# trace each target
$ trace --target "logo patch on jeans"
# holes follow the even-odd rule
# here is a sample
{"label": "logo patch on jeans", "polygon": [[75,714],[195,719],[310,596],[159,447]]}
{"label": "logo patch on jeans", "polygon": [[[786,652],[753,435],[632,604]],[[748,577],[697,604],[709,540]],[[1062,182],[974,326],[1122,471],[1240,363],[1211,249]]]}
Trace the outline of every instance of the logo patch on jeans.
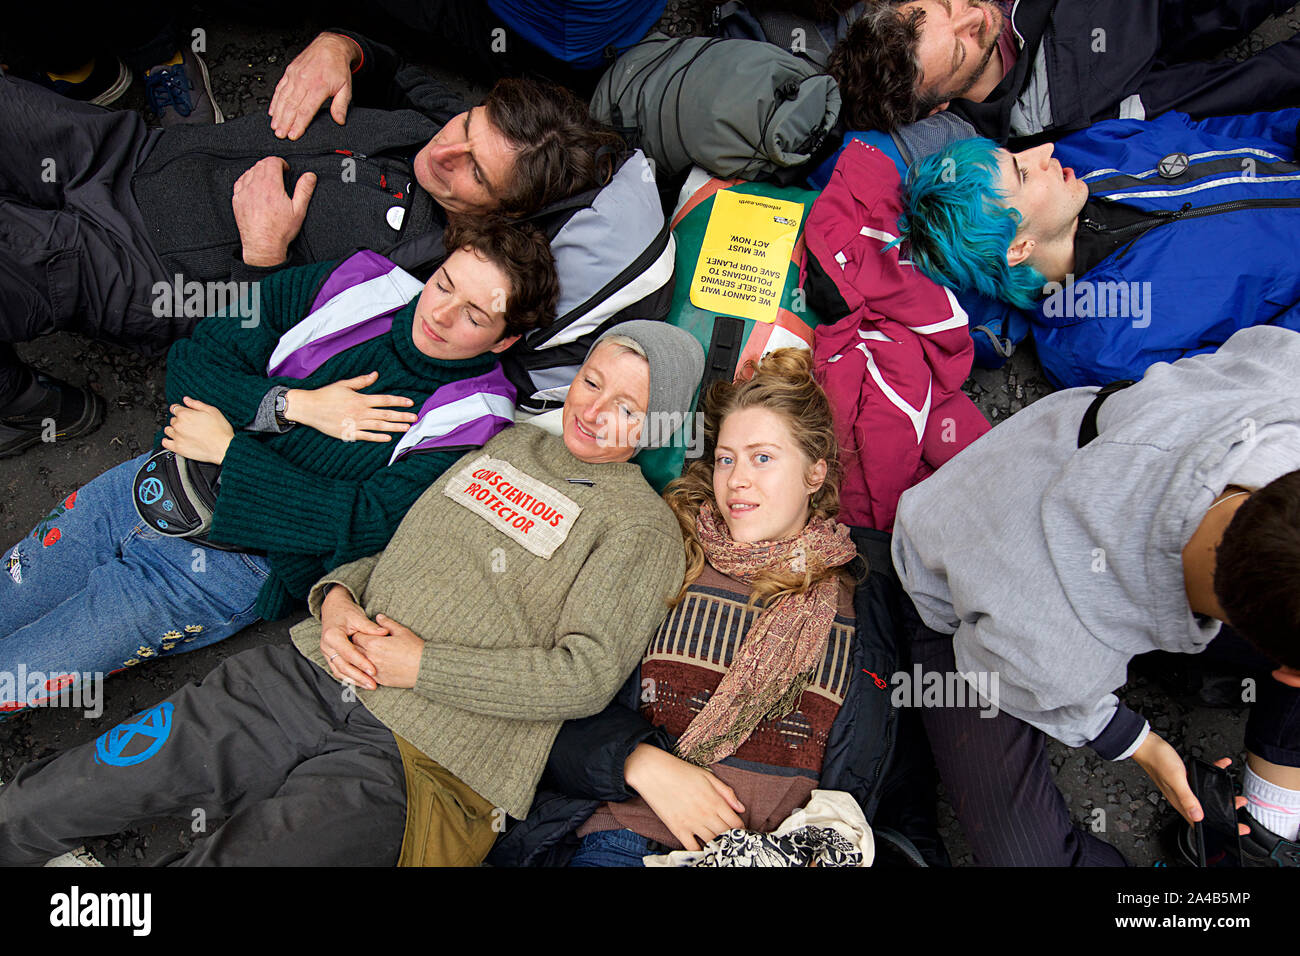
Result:
{"label": "logo patch on jeans", "polygon": [[22,574],[21,555],[19,546],[15,545],[8,557],[6,559],[6,569],[9,575],[16,585],[22,585]]}
{"label": "logo patch on jeans", "polygon": [[131,718],[96,739],[96,762],[119,767],[131,766],[144,762],[156,754],[167,740],[172,726],[173,704],[168,700]]}

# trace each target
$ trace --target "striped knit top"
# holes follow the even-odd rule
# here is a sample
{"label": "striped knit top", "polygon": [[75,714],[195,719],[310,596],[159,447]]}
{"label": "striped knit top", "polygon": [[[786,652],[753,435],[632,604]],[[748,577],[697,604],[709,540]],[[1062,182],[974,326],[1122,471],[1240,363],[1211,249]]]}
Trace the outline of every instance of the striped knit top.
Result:
{"label": "striped knit top", "polygon": [[[795,809],[804,805],[820,779],[827,741],[851,678],[854,623],[852,589],[844,586],[821,666],[802,696],[798,707],[782,719],[762,721],[735,753],[710,767],[711,771],[734,789],[747,811],[740,815],[747,829],[769,833]],[[673,609],[651,642],[641,664],[642,716],[678,739],[715,690],[760,612],[747,606],[749,588],[707,565],[682,602]],[[606,803],[577,831],[580,836],[603,830],[626,828],[676,849],[681,846],[641,797],[618,803]]]}

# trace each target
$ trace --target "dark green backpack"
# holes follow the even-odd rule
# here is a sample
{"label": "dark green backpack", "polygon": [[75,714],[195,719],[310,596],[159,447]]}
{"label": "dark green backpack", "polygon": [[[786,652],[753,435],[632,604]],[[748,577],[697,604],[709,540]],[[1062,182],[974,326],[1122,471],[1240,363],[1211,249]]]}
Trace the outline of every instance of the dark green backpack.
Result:
{"label": "dark green backpack", "polygon": [[[672,224],[676,245],[676,265],[673,298],[665,321],[691,332],[706,350],[704,379],[694,403],[715,380],[733,381],[749,360],[757,361],[766,351],[785,346],[812,346],[813,328],[825,321],[811,310],[799,285],[801,263],[805,257],[802,228],[818,192],[810,190],[734,180],[707,179],[699,169],[688,180]],[[783,275],[772,280],[772,285],[780,290],[779,307],[775,324],[696,307],[689,298],[717,195],[721,193],[797,202],[804,207],[797,236]],[[703,454],[703,413],[691,415],[668,446],[640,451],[635,460],[650,483],[659,491],[682,472],[689,451],[692,457]]]}

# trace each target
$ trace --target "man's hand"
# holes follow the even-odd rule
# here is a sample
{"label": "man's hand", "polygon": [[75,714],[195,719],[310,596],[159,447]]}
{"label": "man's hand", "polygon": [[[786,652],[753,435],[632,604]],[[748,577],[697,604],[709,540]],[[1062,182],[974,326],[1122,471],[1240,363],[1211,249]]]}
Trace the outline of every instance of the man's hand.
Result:
{"label": "man's hand", "polygon": [[361,61],[362,53],[358,44],[346,36],[323,32],[289,64],[275,89],[268,111],[272,128],[277,137],[295,140],[301,136],[326,99],[333,98],[329,113],[337,124],[344,125],[352,94],[352,68]]}
{"label": "man's hand", "polygon": [[329,591],[322,603],[320,648],[328,663],[332,674],[337,680],[349,682],[371,691],[377,686],[374,680],[376,666],[354,642],[353,638],[358,635],[380,635],[388,633],[385,629],[368,618],[361,607],[354,601],[346,588],[336,584]]}
{"label": "man's hand", "polygon": [[359,635],[355,641],[377,668],[375,679],[380,685],[403,688],[414,687],[419,668],[425,641],[409,629],[384,615],[376,614],[376,623],[385,628],[387,633],[379,636]]}
{"label": "man's hand", "polygon": [[411,407],[414,401],[403,396],[362,394],[360,390],[374,384],[378,377],[378,371],[349,379],[341,380],[314,390],[290,389],[286,395],[285,418],[306,425],[328,436],[346,441],[360,440],[385,443],[391,440],[385,432],[406,432],[417,416],[413,413],[390,410],[384,406]]}
{"label": "man's hand", "polygon": [[259,161],[242,174],[233,186],[232,207],[242,245],[242,261],[251,266],[277,266],[287,258],[289,245],[301,229],[316,182],[316,174],[308,172],[299,177],[291,198],[284,189],[284,173],[289,167],[284,158],[269,156]]}
{"label": "man's hand", "polygon": [[187,396],[183,400],[184,404],[169,406],[172,417],[169,424],[164,430],[163,447],[191,460],[221,464],[234,434],[231,426],[220,410],[214,407]]}
{"label": "man's hand", "polygon": [[699,850],[702,844],[731,829],[744,827],[743,821],[737,814],[746,810],[732,789],[707,769],[696,766],[654,746],[642,743],[638,745],[625,763],[624,779],[640,795],[679,842],[688,850]]}

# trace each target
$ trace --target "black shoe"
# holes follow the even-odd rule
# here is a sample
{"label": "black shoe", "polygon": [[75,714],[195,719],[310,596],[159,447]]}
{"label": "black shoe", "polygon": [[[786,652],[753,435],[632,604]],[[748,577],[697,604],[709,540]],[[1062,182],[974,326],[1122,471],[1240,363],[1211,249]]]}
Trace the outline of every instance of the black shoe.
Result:
{"label": "black shoe", "polygon": [[[1261,825],[1247,811],[1241,810],[1238,819],[1250,826],[1250,832],[1239,837],[1242,867],[1300,867],[1300,843],[1286,840]],[[1162,843],[1168,848],[1172,849],[1170,865],[1195,867],[1199,866],[1192,827],[1179,817],[1172,821],[1162,837]]]}
{"label": "black shoe", "polygon": [[1240,838],[1243,866],[1260,867],[1300,867],[1300,843],[1284,839],[1261,825],[1246,811],[1241,811],[1242,821],[1250,827],[1250,833]]}
{"label": "black shoe", "polygon": [[84,81],[76,82],[51,78],[46,72],[38,72],[31,78],[37,83],[73,100],[100,106],[107,106],[121,97],[129,88],[131,81],[131,73],[123,62],[115,56],[104,54],[95,58],[91,73]]}
{"label": "black shoe", "polygon": [[32,383],[20,398],[23,413],[0,417],[0,459],[15,456],[30,447],[43,442],[76,438],[94,431],[102,422],[105,410],[103,399],[88,389],[79,388],[37,372]]}

